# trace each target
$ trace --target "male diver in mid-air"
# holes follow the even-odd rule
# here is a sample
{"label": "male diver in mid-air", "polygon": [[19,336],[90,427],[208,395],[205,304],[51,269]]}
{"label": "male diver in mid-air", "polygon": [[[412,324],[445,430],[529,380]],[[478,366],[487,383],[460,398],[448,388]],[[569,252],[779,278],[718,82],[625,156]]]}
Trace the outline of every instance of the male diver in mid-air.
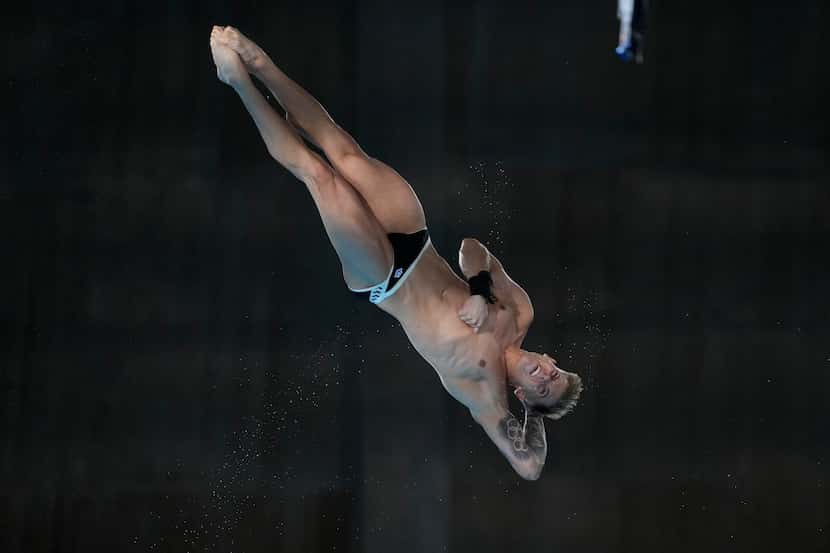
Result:
{"label": "male diver in mid-air", "polygon": [[[270,155],[305,184],[315,203],[328,236],[340,260],[346,286],[397,319],[416,350],[436,370],[445,389],[468,410],[522,478],[537,480],[548,453],[543,418],[559,419],[575,407],[583,385],[578,375],[561,370],[550,356],[520,349],[534,315],[528,294],[508,276],[500,262],[477,239],[464,238],[459,251],[459,264],[466,281],[459,278],[431,244],[421,203],[407,181],[387,165],[367,155],[311,95],[284,74],[258,46],[233,27],[214,27],[209,40],[219,79],[234,88],[257,126]],[[248,73],[265,83],[286,112],[286,119],[278,115],[254,85]],[[522,424],[508,409],[507,381],[525,408],[525,420]],[[321,149],[325,158],[305,145],[303,138]]]}

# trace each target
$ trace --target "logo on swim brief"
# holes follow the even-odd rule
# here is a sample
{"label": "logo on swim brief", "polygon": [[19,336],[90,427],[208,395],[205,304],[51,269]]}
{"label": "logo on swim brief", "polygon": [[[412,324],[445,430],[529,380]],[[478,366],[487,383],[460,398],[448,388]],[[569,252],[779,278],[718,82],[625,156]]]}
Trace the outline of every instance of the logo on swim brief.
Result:
{"label": "logo on swim brief", "polygon": [[403,273],[403,268],[398,268],[394,273],[394,278],[400,278]]}

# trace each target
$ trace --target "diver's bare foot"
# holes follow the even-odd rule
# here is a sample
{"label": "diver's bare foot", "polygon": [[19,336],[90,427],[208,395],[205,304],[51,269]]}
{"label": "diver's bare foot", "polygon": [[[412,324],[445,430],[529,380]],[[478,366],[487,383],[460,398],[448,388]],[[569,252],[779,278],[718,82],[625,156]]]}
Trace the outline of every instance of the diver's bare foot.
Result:
{"label": "diver's bare foot", "polygon": [[219,40],[234,50],[239,56],[250,73],[256,75],[266,66],[269,61],[267,54],[255,43],[234,27],[228,26],[220,29]]}
{"label": "diver's bare foot", "polygon": [[218,27],[214,27],[210,39],[210,45],[213,59],[217,69],[217,77],[223,82],[233,87],[237,86],[244,79],[248,78],[246,68],[244,64],[237,53],[223,42],[219,36],[220,32]]}

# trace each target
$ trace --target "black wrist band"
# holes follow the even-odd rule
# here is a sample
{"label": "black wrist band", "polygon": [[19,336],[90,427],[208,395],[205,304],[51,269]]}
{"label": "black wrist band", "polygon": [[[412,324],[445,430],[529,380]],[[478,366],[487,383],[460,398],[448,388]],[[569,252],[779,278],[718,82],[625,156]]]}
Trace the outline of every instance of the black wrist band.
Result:
{"label": "black wrist band", "polygon": [[489,271],[482,270],[476,275],[468,279],[471,295],[482,295],[488,303],[494,303],[496,299],[491,290],[491,287],[493,282]]}

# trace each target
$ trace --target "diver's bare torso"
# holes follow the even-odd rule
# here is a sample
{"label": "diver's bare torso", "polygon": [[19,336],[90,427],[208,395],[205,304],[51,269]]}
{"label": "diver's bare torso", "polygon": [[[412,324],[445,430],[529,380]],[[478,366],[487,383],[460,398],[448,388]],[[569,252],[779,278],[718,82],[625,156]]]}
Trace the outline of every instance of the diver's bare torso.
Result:
{"label": "diver's bare torso", "polygon": [[514,343],[520,334],[516,324],[515,307],[500,301],[488,306],[489,314],[483,327],[477,333],[458,318],[458,310],[470,296],[469,288],[430,244],[411,273],[395,294],[377,305],[398,320],[416,351],[436,370],[446,390],[457,400],[468,407],[483,400],[483,396],[504,395],[506,375],[503,356],[507,344]]}

